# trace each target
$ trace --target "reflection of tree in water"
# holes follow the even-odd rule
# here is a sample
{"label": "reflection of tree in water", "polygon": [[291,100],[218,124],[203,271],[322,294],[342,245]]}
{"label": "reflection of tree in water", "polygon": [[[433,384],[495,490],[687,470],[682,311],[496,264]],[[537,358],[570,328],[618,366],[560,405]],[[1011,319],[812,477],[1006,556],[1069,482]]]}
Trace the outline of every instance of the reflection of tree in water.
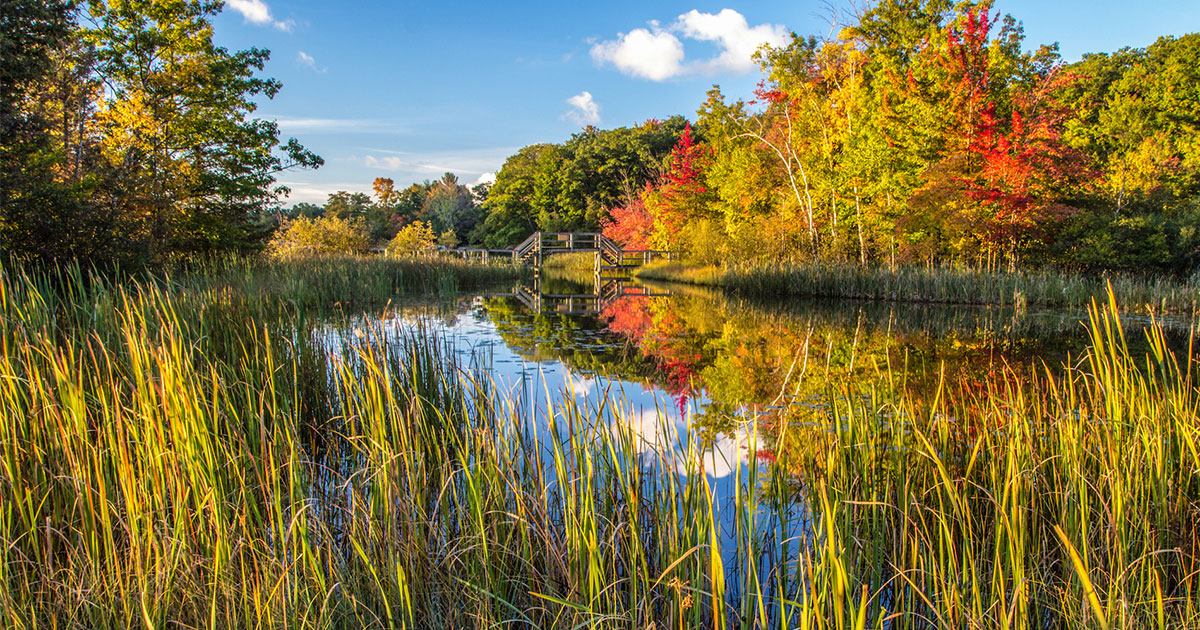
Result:
{"label": "reflection of tree in water", "polygon": [[607,331],[602,321],[594,317],[544,313],[533,313],[521,307],[517,300],[506,298],[489,298],[483,301],[484,309],[506,345],[523,358],[530,361],[556,360],[575,371],[634,381],[649,381],[657,383],[657,370],[626,337]]}
{"label": "reflection of tree in water", "polygon": [[623,296],[608,304],[597,318],[528,313],[506,300],[488,300],[487,309],[507,343],[528,359],[557,359],[574,369],[630,380],[649,381],[675,397],[682,410],[703,390],[716,417],[716,409],[773,418],[786,409],[790,421],[817,422],[816,402],[848,394],[866,383],[903,391],[912,400],[926,400],[942,386],[976,392],[1008,368],[1022,375],[1046,366],[1056,370],[1069,355],[1077,356],[1087,344],[1079,313],[1028,313],[992,308],[837,301],[753,302],[731,298],[719,292],[672,286],[670,299]]}
{"label": "reflection of tree in water", "polygon": [[608,323],[608,330],[628,337],[640,350],[643,356],[653,361],[661,375],[667,392],[675,399],[681,416],[686,416],[688,402],[695,394],[697,369],[704,359],[698,339],[679,316],[670,308],[657,308],[652,310],[652,305],[668,305],[670,300],[656,301],[634,296],[626,296],[613,301],[601,312],[601,318]]}

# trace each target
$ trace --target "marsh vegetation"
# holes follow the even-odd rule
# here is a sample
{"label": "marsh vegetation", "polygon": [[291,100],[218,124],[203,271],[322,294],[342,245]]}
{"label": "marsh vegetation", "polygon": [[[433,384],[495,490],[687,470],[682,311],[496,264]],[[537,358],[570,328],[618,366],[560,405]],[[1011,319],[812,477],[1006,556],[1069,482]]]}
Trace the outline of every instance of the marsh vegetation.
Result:
{"label": "marsh vegetation", "polygon": [[[1059,317],[1041,338],[1011,313],[983,310],[927,318],[841,307],[778,311],[698,293],[657,300],[622,298],[591,319],[522,312],[504,295],[516,280],[502,270],[360,262],[207,268],[168,279],[99,280],[81,273],[6,268],[0,286],[0,447],[4,464],[0,474],[0,604],[7,625],[123,626],[460,627],[512,622],[531,627],[677,627],[1184,626],[1198,623],[1195,524],[1200,517],[1199,435],[1190,330],[1157,322],[1120,325],[1114,304],[1097,304],[1085,318]],[[1043,340],[1073,330],[1059,360],[1039,362]],[[403,298],[418,293],[443,296],[418,310]],[[492,297],[465,301],[458,291],[472,287]],[[536,379],[558,369],[560,381]]]}

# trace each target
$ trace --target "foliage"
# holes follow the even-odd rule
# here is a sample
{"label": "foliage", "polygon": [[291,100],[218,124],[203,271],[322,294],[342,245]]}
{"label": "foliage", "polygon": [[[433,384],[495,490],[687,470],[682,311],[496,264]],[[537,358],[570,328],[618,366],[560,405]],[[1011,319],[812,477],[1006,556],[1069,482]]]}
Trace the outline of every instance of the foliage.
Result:
{"label": "foliage", "polygon": [[506,161],[490,191],[486,207],[488,214],[480,229],[479,240],[490,247],[513,246],[534,231],[597,231],[610,208],[627,205],[637,199],[643,187],[655,177],[685,124],[683,117],[674,117],[665,121],[650,120],[642,125],[603,131],[589,127],[561,145],[542,144],[525,147]]}
{"label": "foliage", "polygon": [[654,219],[647,210],[643,199],[639,196],[625,205],[610,209],[609,216],[602,220],[601,227],[603,235],[617,242],[626,250],[642,250],[651,249],[651,243],[654,227]]}
{"label": "foliage", "polygon": [[370,240],[361,217],[348,219],[336,216],[327,216],[313,219],[301,217],[288,221],[275,234],[270,241],[269,250],[272,256],[279,259],[286,259],[319,256],[357,254],[366,252],[370,246]]}
{"label": "foliage", "polygon": [[[281,142],[277,124],[252,117],[259,101],[275,97],[281,86],[277,81],[259,76],[269,55],[260,49],[232,52],[215,44],[211,19],[221,8],[219,1],[165,2],[158,0],[91,1],[84,3],[44,3],[37,9],[5,3],[5,46],[16,42],[27,52],[11,57],[39,76],[16,74],[28,78],[4,91],[5,110],[15,106],[38,115],[24,117],[24,137],[40,149],[20,158],[23,168],[39,174],[25,182],[3,182],[4,204],[0,238],[7,250],[44,258],[83,258],[93,262],[160,262],[185,256],[252,249],[260,246],[266,234],[262,217],[283,191],[275,185],[276,174],[293,167],[318,167],[322,161],[294,140]],[[10,41],[8,23],[13,18],[30,28],[13,27],[12,32],[41,37],[41,43]]]}
{"label": "foliage", "polygon": [[454,230],[445,230],[438,235],[437,240],[437,245],[449,249],[457,248],[460,244],[460,240]]}
{"label": "foliage", "polygon": [[430,224],[422,221],[416,221],[400,229],[386,247],[388,255],[394,257],[413,257],[431,254],[435,251],[437,242],[434,230]]}
{"label": "foliage", "polygon": [[880,0],[829,38],[795,36],[786,45],[758,52],[766,76],[750,100],[731,101],[715,86],[699,109],[695,130],[680,119],[668,152],[663,145],[618,185],[600,174],[629,172],[625,151],[609,149],[638,141],[636,129],[586,130],[563,145],[528,146],[507,161],[487,206],[489,214],[473,237],[496,246],[510,246],[535,230],[600,228],[620,243],[681,251],[698,263],[747,263],[766,268],[782,265],[847,263],[893,269],[906,264],[1016,270],[1059,265],[1078,270],[1161,270],[1189,276],[1200,261],[1200,116],[1194,87],[1200,79],[1200,34],[1163,39],[1146,49],[1088,56],[1078,64],[1063,64],[1054,45],[1027,49],[1019,21],[994,10],[991,1]]}
{"label": "foliage", "polygon": [[422,220],[428,222],[436,232],[454,231],[459,234],[470,234],[480,219],[480,210],[470,189],[466,186],[459,183],[455,175],[447,173],[441,180],[433,185],[422,204],[421,214]]}
{"label": "foliage", "polygon": [[396,189],[394,179],[377,177],[372,184],[373,198],[365,194],[340,191],[331,194],[323,206],[307,203],[295,204],[287,214],[291,216],[337,216],[360,219],[365,222],[372,244],[385,244],[392,240],[400,229],[416,220],[428,223],[439,235],[452,230],[456,235],[471,234],[482,219],[481,199],[486,198],[488,187],[480,185],[473,188],[460,184],[455,174],[447,173],[439,180],[412,184],[401,190]]}

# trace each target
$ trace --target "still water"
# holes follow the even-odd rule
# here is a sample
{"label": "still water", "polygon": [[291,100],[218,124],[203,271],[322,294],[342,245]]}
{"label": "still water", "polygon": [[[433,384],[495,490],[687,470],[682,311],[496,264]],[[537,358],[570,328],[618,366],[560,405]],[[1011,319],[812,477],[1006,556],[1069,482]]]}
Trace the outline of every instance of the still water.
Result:
{"label": "still water", "polygon": [[[578,405],[587,421],[629,430],[640,441],[639,455],[648,465],[674,467],[673,474],[699,470],[695,459],[701,459],[711,497],[719,548],[730,585],[740,584],[735,497],[750,479],[785,479],[787,485],[804,483],[803,473],[771,465],[795,442],[780,439],[780,427],[829,431],[831,401],[902,391],[907,401],[929,400],[946,387],[986,395],[985,383],[996,383],[998,374],[1022,380],[1032,371],[1057,370],[1082,358],[1088,346],[1087,312],[1021,311],[999,308],[836,301],[765,302],[734,298],[717,291],[625,281],[597,283],[550,277],[534,284],[510,286],[436,302],[402,304],[354,319],[340,339],[352,339],[361,327],[398,340],[434,334],[456,357],[457,365],[484,380],[544,444],[563,438],[550,420],[567,405]],[[814,518],[801,493],[784,492],[789,500],[760,505],[754,516],[758,531],[773,532],[775,546],[813,538]],[[1149,318],[1127,317],[1123,321],[1133,351]],[[1182,323],[1167,324],[1168,335],[1183,345],[1188,332]]]}
{"label": "still water", "polygon": [[[622,281],[591,282],[551,276],[542,280],[432,303],[413,303],[390,309],[386,315],[364,314],[370,326],[392,335],[437,335],[457,356],[458,362],[488,381],[519,415],[537,422],[567,399],[589,412],[583,415],[630,426],[650,450],[700,448],[707,473],[716,485],[742,467],[774,460],[770,436],[755,429],[764,424],[821,422],[823,406],[841,396],[862,395],[863,384],[903,390],[909,398],[933,396],[940,387],[978,388],[1004,370],[1018,377],[1029,370],[1058,369],[1083,355],[1088,345],[1087,312],[1030,311],[983,307],[840,301],[757,302],[694,287]],[[1129,316],[1123,320],[1133,347],[1148,319]],[[1185,338],[1181,325],[1173,334]]]}

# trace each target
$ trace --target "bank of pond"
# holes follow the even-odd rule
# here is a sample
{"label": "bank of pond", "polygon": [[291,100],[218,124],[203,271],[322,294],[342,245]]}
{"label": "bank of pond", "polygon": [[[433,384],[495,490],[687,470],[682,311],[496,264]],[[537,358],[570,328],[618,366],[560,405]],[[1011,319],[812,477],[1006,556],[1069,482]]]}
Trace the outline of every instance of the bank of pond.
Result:
{"label": "bank of pond", "polygon": [[831,298],[874,301],[997,306],[1017,308],[1035,307],[1084,310],[1095,300],[1103,301],[1111,289],[1122,309],[1129,312],[1192,315],[1200,302],[1200,278],[1157,275],[1079,273],[1048,270],[1036,271],[987,271],[967,269],[908,266],[894,268],[820,264],[791,264],[718,267],[685,263],[664,262],[649,264],[634,273],[644,279],[718,288],[741,295],[760,298]]}
{"label": "bank of pond", "polygon": [[857,300],[770,299],[685,285],[530,276],[520,270],[444,261],[348,259],[211,265],[168,276],[104,279],[77,270],[6,267],[0,275],[0,607],[7,626],[122,627],[603,627],[923,628],[936,627],[1200,627],[1200,444],[1193,319],[1178,306],[1165,315],[1120,305],[1120,286],[1107,299],[1050,309],[1039,299],[974,306]]}

